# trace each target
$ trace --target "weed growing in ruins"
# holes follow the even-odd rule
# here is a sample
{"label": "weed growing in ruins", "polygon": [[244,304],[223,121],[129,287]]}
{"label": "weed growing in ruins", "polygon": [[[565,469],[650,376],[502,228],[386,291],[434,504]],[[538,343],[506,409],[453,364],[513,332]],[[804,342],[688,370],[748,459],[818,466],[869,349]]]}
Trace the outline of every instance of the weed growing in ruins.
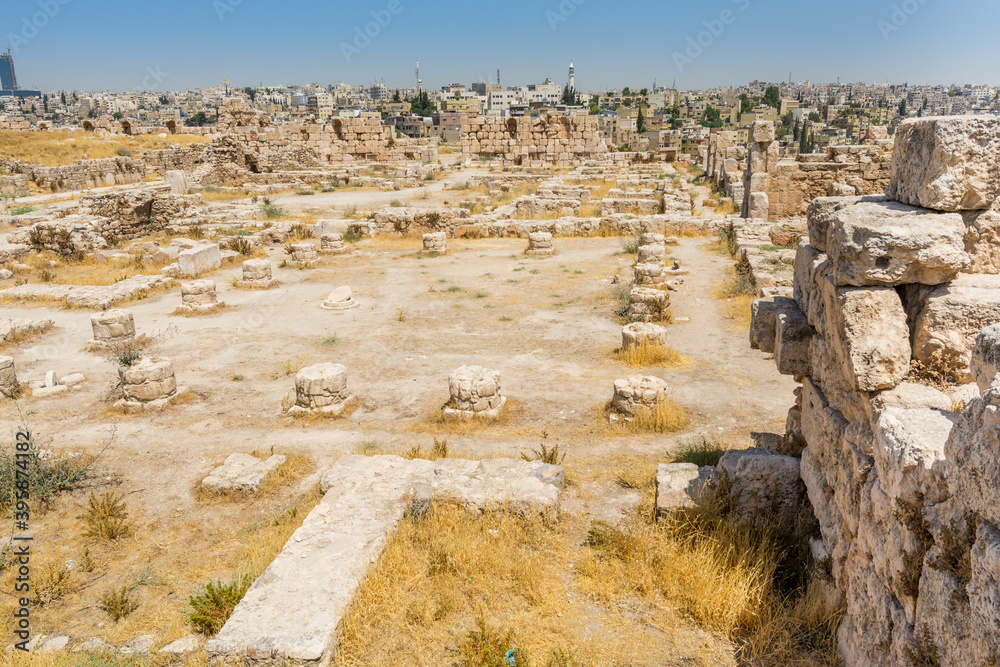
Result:
{"label": "weed growing in ruins", "polygon": [[475,618],[476,630],[468,631],[458,649],[458,654],[461,659],[460,665],[464,667],[500,667],[508,665],[516,667],[530,667],[531,663],[523,650],[515,647],[514,639],[515,631],[510,627],[500,628],[489,625],[483,616],[479,615]]}
{"label": "weed growing in ruins", "polygon": [[244,256],[251,256],[255,253],[255,249],[252,243],[247,239],[241,236],[232,239],[228,244],[228,248]]}
{"label": "weed growing in ruins", "polygon": [[44,606],[49,603],[60,600],[75,589],[72,571],[66,568],[61,559],[49,557],[43,560],[32,574],[33,599],[36,604]]}
{"label": "weed growing in ruins", "polygon": [[329,335],[325,338],[319,341],[319,345],[330,346],[335,346],[338,342],[338,337],[337,332]]}
{"label": "weed growing in ruins", "polygon": [[512,322],[513,318],[505,315],[498,318],[498,321],[503,322]]}
{"label": "weed growing in ruins", "polygon": [[48,270],[43,270],[39,275],[39,279],[43,282],[49,282],[53,281],[56,277],[54,273]]}
{"label": "weed growing in ruins", "polygon": [[689,426],[690,420],[687,411],[669,396],[662,396],[652,409],[644,406],[637,408],[631,421],[625,422],[629,428],[639,431],[662,433],[672,433],[681,431]]}
{"label": "weed growing in ruins", "polygon": [[109,491],[99,495],[91,493],[88,499],[88,506],[84,520],[88,528],[86,533],[88,537],[100,540],[114,541],[130,534],[132,530],[132,524],[128,518],[129,514],[124,495]]}
{"label": "weed growing in ruins", "polygon": [[628,317],[631,299],[631,284],[619,283],[612,286],[611,291],[613,302],[613,314],[621,321],[625,321]]}
{"label": "weed growing in ruins", "polygon": [[967,515],[964,520],[964,526],[960,526],[952,519],[947,526],[942,526],[939,547],[939,554],[931,560],[930,565],[937,570],[948,573],[959,582],[959,589],[953,594],[957,599],[952,600],[953,604],[968,601],[967,586],[972,577],[971,558],[971,550],[976,534],[977,520],[974,515]]}
{"label": "weed growing in ruins", "polygon": [[356,219],[359,215],[359,210],[357,206],[350,206],[345,208],[343,212],[343,216],[348,219]]}
{"label": "weed growing in ruins", "polygon": [[690,361],[678,353],[674,348],[657,343],[645,342],[639,345],[635,345],[625,349],[618,349],[613,353],[616,359],[628,366],[638,368],[645,368],[653,366],[659,366],[671,368],[685,365]]}
{"label": "weed growing in ruins", "polygon": [[[553,465],[562,465],[566,457],[566,452],[560,453],[560,447],[557,443],[550,448],[544,443],[540,443],[539,449],[532,450],[530,454],[521,453],[522,460],[527,461],[539,461],[546,464]],[[542,435],[547,438],[547,433]]]}
{"label": "weed growing in ruins", "polygon": [[620,239],[620,243],[623,254],[637,254],[642,242],[642,237],[636,236],[634,237],[627,237]]}
{"label": "weed growing in ruins", "polygon": [[392,207],[398,208],[400,207],[404,207],[405,205],[401,200],[397,199],[394,199],[390,201],[389,206]]}
{"label": "weed growing in ruins", "polygon": [[[40,457],[33,438],[28,440],[27,479],[33,501],[43,505],[48,504],[52,497],[59,493],[73,488],[93,475],[95,471],[95,464],[113,442],[113,434],[96,455],[71,458],[54,456]],[[0,515],[5,514],[15,501],[16,482],[24,479],[24,471],[18,476],[13,443],[10,448],[0,448]]]}
{"label": "weed growing in ruins", "polygon": [[217,633],[222,627],[253,582],[254,578],[247,574],[233,578],[228,584],[217,581],[206,584],[204,592],[196,596],[191,596],[189,601],[193,611],[189,616],[193,625],[206,634],[211,636]]}
{"label": "weed growing in ruins", "polygon": [[261,211],[265,220],[278,220],[287,215],[287,212],[283,208],[272,203],[272,201],[266,197],[263,200],[263,204],[261,207]]}
{"label": "weed growing in ruins", "polygon": [[27,214],[32,212],[36,209],[32,206],[22,206],[11,209],[9,214],[12,216],[17,216]]}
{"label": "weed growing in ruins", "polygon": [[691,463],[700,467],[707,466],[716,466],[727,448],[722,442],[702,437],[683,442],[678,450],[673,454],[673,463]]}
{"label": "weed growing in ruins", "polygon": [[402,322],[406,321],[409,312],[409,308],[405,307],[397,307],[395,313],[395,317],[398,322]]}
{"label": "weed growing in ruins", "polygon": [[314,239],[314,235],[312,229],[300,223],[292,226],[287,237],[290,242],[299,242],[310,241]]}
{"label": "weed growing in ruins", "polygon": [[112,589],[102,594],[98,599],[98,608],[107,613],[112,620],[116,622],[128,616],[139,607],[139,603],[138,596],[134,595],[133,589],[126,585],[122,585],[119,589]]}

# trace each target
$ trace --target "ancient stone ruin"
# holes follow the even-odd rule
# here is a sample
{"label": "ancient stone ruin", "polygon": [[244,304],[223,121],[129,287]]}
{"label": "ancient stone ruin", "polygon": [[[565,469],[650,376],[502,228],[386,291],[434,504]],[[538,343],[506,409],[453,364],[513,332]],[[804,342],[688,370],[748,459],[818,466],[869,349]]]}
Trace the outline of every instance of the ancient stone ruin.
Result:
{"label": "ancient stone ruin", "polygon": [[423,235],[423,248],[425,252],[443,254],[447,252],[447,234],[442,231]]}
{"label": "ancient stone ruin", "polygon": [[210,313],[219,308],[220,304],[217,299],[216,284],[213,280],[202,279],[181,284],[181,291],[182,305],[177,309],[177,313],[200,314]]}
{"label": "ancient stone ruin", "polygon": [[652,410],[667,396],[668,387],[665,381],[655,376],[641,376],[637,375],[615,381],[610,413],[609,418],[612,423],[623,421],[632,421],[641,409]]}
{"label": "ancient stone ruin", "polygon": [[235,453],[226,458],[222,465],[213,470],[211,474],[202,480],[201,485],[205,490],[216,492],[232,491],[246,493],[256,493],[266,478],[286,462],[287,457],[282,455],[273,455],[266,459],[261,459],[249,454],[241,453]]}
{"label": "ancient stone ruin", "polygon": [[353,298],[353,292],[349,286],[341,286],[333,291],[320,307],[326,310],[339,311],[349,310],[357,307],[361,304]]}
{"label": "ancient stone ruin", "polygon": [[527,249],[525,250],[525,254],[531,256],[553,256],[556,252],[553,245],[552,234],[548,232],[533,232],[528,235],[529,244]]}
{"label": "ancient stone ruin", "polygon": [[127,412],[140,412],[162,409],[184,389],[178,389],[175,377],[173,364],[169,360],[163,359],[143,358],[131,366],[119,368],[119,377],[123,398],[116,402],[115,406],[123,409]]}
{"label": "ancient stone ruin", "polygon": [[755,304],[751,341],[756,348],[773,352],[779,371],[801,381],[779,453],[759,464],[785,485],[800,477],[820,525],[822,542],[814,545],[814,555],[829,562],[834,581],[846,598],[847,610],[839,632],[840,651],[846,665],[988,665],[1000,659],[1000,574],[1000,470],[996,457],[997,420],[992,416],[1000,404],[995,323],[1000,321],[995,235],[1000,178],[1000,121],[991,117],[922,118],[903,122],[897,133],[888,196],[818,198],[808,208],[808,236],[797,246],[792,297],[769,297]]}
{"label": "ancient stone ruin", "polygon": [[450,400],[443,409],[444,418],[454,420],[483,419],[497,419],[508,401],[500,392],[501,374],[497,371],[475,366],[463,366],[450,374],[449,379]]}
{"label": "ancient stone ruin", "polygon": [[7,356],[0,356],[0,394],[8,398],[15,398],[19,390],[19,386],[15,371],[14,358]]}
{"label": "ancient stone ruin", "polygon": [[277,286],[278,282],[272,278],[272,266],[270,261],[266,259],[254,259],[243,262],[241,266],[241,279],[236,282],[237,287],[243,289],[270,289]]}
{"label": "ancient stone ruin", "polygon": [[323,363],[303,368],[295,376],[295,402],[286,411],[291,415],[298,415],[316,413],[339,418],[352,403],[354,396],[347,390],[347,370],[343,365],[334,363]]}

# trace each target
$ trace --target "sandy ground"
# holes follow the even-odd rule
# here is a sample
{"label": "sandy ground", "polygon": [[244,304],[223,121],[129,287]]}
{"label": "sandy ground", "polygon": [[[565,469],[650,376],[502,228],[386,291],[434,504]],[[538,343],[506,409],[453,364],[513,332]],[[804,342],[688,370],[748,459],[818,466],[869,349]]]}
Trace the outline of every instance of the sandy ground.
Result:
{"label": "sandy ground", "polygon": [[[419,239],[363,241],[353,256],[329,259],[312,270],[275,269],[281,287],[268,291],[239,291],[227,282],[238,270],[223,270],[213,276],[228,311],[190,319],[171,314],[180,301],[178,288],[132,304],[138,331],[157,338],[151,354],[173,360],[178,383],[193,393],[193,400],[152,415],[124,416],[109,409],[102,396],[117,375],[114,365],[84,349],[91,336],[90,312],[42,307],[3,308],[4,318],[53,319],[57,329],[13,353],[21,381],[40,381],[48,370],[87,375],[83,389],[57,398],[0,402],[0,426],[8,442],[23,419],[44,446],[63,451],[91,451],[114,433],[114,443],[100,464],[117,477],[134,513],[150,530],[143,539],[169,542],[177,548],[192,540],[206,539],[209,551],[231,539],[234,524],[266,514],[269,508],[205,504],[196,498],[195,485],[231,452],[255,450],[302,454],[314,462],[316,470],[282,498],[301,498],[315,483],[317,474],[344,454],[362,449],[396,453],[446,437],[453,457],[517,456],[543,442],[561,445],[573,484],[565,493],[564,510],[577,517],[614,521],[640,501],[640,492],[619,488],[616,474],[632,461],[665,461],[678,443],[704,434],[747,446],[751,431],[781,432],[795,384],[776,375],[766,356],[749,349],[745,332],[732,330],[712,292],[733,262],[709,251],[707,239],[686,239],[668,252],[691,272],[672,299],[676,323],[670,327],[671,342],[691,363],[678,369],[630,369],[613,359],[622,328],[612,313],[611,278],[630,275],[633,256],[622,254],[619,239],[559,239],[557,257],[525,258],[523,239],[453,240],[446,256],[421,256]],[[614,379],[642,373],[661,375],[693,417],[689,432],[667,436],[616,431],[603,420],[602,406],[611,398]],[[456,433],[435,422],[448,396],[448,373],[468,363],[501,370],[503,392],[510,400],[510,416],[503,426]],[[293,373],[301,367],[325,361],[345,364],[351,390],[361,399],[357,411],[345,419],[304,422],[282,416],[281,401],[293,388]],[[168,572],[174,557],[168,549],[145,546],[132,555],[127,550],[108,555],[109,582],[149,562]],[[104,634],[91,607],[54,611],[47,630]],[[36,548],[54,550],[61,544],[64,518],[82,509],[42,518]],[[350,285],[361,307],[337,314],[318,307],[326,295],[339,285]],[[231,563],[221,560],[203,567],[213,577],[227,576]],[[167,595],[181,605],[191,591],[189,581]],[[86,496],[75,492],[69,501],[82,508]],[[281,261],[283,250],[270,251],[275,266]]]}

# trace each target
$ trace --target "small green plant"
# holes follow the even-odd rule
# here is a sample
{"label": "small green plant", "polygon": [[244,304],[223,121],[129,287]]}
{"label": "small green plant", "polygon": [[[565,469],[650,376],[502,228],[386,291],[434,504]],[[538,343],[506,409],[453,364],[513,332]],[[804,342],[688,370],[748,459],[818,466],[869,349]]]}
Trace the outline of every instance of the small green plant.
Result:
{"label": "small green plant", "polygon": [[133,590],[124,584],[120,589],[112,589],[102,594],[98,600],[98,608],[107,613],[113,621],[117,621],[128,616],[139,607],[139,602],[138,597],[133,595]]}
{"label": "small green plant", "polygon": [[22,206],[11,209],[10,214],[12,216],[17,216],[27,214],[33,212],[36,208],[32,206]]}
{"label": "small green plant", "polygon": [[335,333],[329,335],[325,338],[320,341],[320,344],[326,346],[335,346],[338,342],[338,335]]}
{"label": "small green plant", "polygon": [[673,463],[692,463],[700,467],[709,466],[717,466],[726,449],[726,445],[702,436],[700,439],[694,439],[684,442],[673,458]]}
{"label": "small green plant", "polygon": [[623,254],[634,254],[638,253],[639,248],[641,245],[641,237],[628,237],[620,239],[620,243]]}
{"label": "small green plant", "polygon": [[99,495],[91,493],[88,499],[88,506],[84,521],[88,527],[86,533],[88,537],[104,540],[113,541],[126,536],[132,531],[132,525],[128,518],[129,514],[125,500],[125,495],[109,491]]}
{"label": "small green plant", "polygon": [[550,448],[545,445],[545,443],[540,443],[540,449],[532,450],[531,454],[521,453],[521,458],[526,461],[539,461],[551,465],[562,465],[567,453],[560,453],[560,446],[556,444]]}
{"label": "small green plant", "polygon": [[453,293],[457,293],[465,291],[461,287],[456,285],[451,285],[453,286],[448,287],[447,292]]}
{"label": "small green plant", "polygon": [[231,376],[231,380],[235,382],[239,382],[244,380],[245,378],[243,375],[239,374],[235,374]]}
{"label": "small green plant", "polygon": [[400,322],[406,321],[409,312],[409,308],[405,307],[398,307],[395,312],[396,320]]}
{"label": "small green plant", "polygon": [[487,292],[477,291],[474,295],[476,299],[481,299],[485,298],[489,296]]}
{"label": "small green plant", "polygon": [[350,230],[344,233],[342,237],[345,242],[353,244],[356,244],[362,240],[362,236],[358,233]]}
{"label": "small green plant", "polygon": [[513,318],[505,315],[498,318],[498,321],[503,322],[512,322]]}
{"label": "small green plant", "polygon": [[17,442],[27,444],[27,459],[21,458],[19,466],[14,454],[15,446],[0,448],[0,516],[15,504],[17,483],[24,479],[24,470],[27,469],[27,480],[33,500],[43,505],[48,503],[54,495],[72,488],[77,484],[89,478],[94,470],[94,464],[104,451],[102,450],[92,457],[62,458],[40,458],[30,435],[28,438],[18,437]]}
{"label": "small green plant", "polygon": [[286,211],[281,207],[274,204],[272,202],[269,198],[265,197],[263,200],[263,204],[260,208],[265,220],[277,220],[287,215]]}
{"label": "small green plant", "polygon": [[219,631],[228,619],[236,605],[240,602],[254,580],[250,575],[245,574],[235,578],[227,584],[217,581],[206,584],[204,593],[197,596],[191,596],[190,603],[194,611],[189,616],[192,623],[200,630],[209,635],[213,635]]}

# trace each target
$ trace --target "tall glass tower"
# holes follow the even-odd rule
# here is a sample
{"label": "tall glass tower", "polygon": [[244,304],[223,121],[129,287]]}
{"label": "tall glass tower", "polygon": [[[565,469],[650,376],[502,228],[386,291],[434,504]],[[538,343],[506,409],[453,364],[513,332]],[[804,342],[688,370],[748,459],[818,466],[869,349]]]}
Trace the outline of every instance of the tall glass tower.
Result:
{"label": "tall glass tower", "polygon": [[17,90],[17,82],[12,57],[8,48],[7,53],[0,53],[0,90]]}

